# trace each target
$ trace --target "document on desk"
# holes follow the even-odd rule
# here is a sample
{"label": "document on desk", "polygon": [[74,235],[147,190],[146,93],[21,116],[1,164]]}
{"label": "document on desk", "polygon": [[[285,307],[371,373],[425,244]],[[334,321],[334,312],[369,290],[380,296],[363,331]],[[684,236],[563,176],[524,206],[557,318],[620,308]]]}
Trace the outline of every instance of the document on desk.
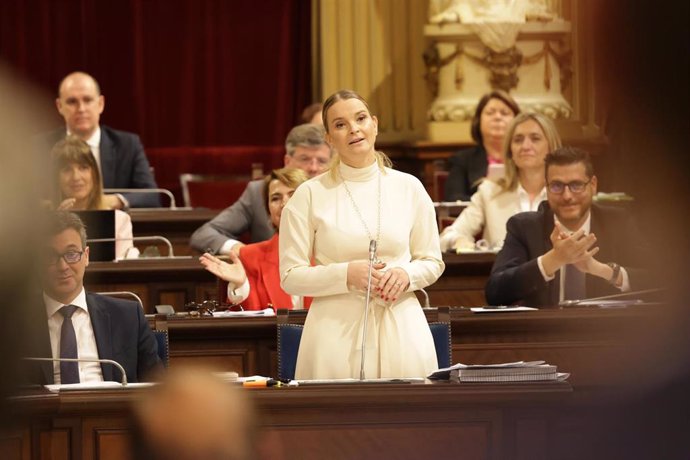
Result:
{"label": "document on desk", "polygon": [[45,388],[52,392],[79,391],[117,390],[125,390],[146,388],[156,385],[152,382],[146,382],[128,383],[124,386],[121,382],[109,381],[104,381],[100,382],[75,383],[71,384],[53,384],[45,385]]}
{"label": "document on desk", "polygon": [[529,311],[538,310],[537,308],[522,306],[486,306],[482,307],[472,307],[470,310],[475,313],[491,313],[510,312]]}
{"label": "document on desk", "polygon": [[540,361],[522,361],[506,363],[490,364],[466,365],[468,364],[458,363],[446,368],[439,369],[427,377],[430,379],[449,379],[452,371],[472,369],[501,369],[521,367],[529,367],[540,366],[546,363],[542,360]]}
{"label": "document on desk", "polygon": [[213,317],[225,318],[230,317],[244,317],[275,316],[275,311],[270,307],[263,310],[256,310],[234,311],[229,311],[231,310],[213,312]]}

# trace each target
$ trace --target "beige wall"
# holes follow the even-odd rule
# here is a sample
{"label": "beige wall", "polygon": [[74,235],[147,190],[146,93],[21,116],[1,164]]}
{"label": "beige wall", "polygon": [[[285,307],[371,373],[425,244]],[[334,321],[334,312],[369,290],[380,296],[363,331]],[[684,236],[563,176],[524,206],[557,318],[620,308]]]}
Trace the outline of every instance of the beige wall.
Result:
{"label": "beige wall", "polygon": [[[424,141],[427,137],[427,113],[432,98],[424,79],[425,70],[422,55],[427,45],[422,31],[427,21],[428,0],[313,0],[313,50],[315,99],[322,100],[339,89],[347,88],[356,90],[367,100],[380,121],[379,142],[386,143]],[[571,85],[563,94],[574,110],[570,120],[559,120],[557,124],[564,140],[602,140],[602,123],[605,118],[605,98],[597,92],[594,64],[594,47],[589,41],[587,24],[591,22],[592,0],[561,0],[560,5],[564,19],[572,22],[573,78]]]}

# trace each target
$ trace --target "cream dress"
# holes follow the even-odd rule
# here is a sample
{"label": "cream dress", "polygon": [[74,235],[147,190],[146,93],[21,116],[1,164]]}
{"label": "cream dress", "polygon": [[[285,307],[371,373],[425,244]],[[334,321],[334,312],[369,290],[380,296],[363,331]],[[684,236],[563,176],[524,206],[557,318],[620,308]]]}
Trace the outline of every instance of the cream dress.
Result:
{"label": "cream dress", "polygon": [[436,281],[444,270],[441,254],[433,204],[421,183],[413,176],[387,168],[382,172],[376,163],[366,168],[352,168],[340,163],[335,182],[328,172],[300,185],[283,210],[279,234],[281,286],[289,294],[314,297],[304,328],[297,361],[296,379],[359,378],[365,300],[366,294],[347,285],[347,269],[349,261],[368,261],[369,237],[343,185],[342,178],[346,180],[354,200],[374,239],[376,235],[378,212],[378,177],[381,176],[381,231],[377,255],[389,268],[401,267],[409,274],[410,286],[394,303],[380,301],[372,294],[368,319],[365,365],[366,378],[381,378],[425,377],[438,367],[432,336],[421,307],[413,291],[428,286]]}

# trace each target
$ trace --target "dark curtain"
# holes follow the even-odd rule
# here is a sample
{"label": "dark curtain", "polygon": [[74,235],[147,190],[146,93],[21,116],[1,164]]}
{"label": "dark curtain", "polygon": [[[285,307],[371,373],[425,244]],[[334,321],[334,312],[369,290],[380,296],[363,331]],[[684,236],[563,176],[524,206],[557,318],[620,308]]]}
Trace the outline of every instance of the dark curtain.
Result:
{"label": "dark curtain", "polygon": [[[106,98],[106,108],[100,122],[116,128],[139,133],[147,146],[212,145],[281,145],[289,129],[296,123],[303,107],[311,102],[310,61],[310,0],[5,0],[0,3],[0,58],[18,73],[54,93],[61,78],[73,70],[85,70],[97,79]],[[56,127],[62,124],[56,113]]]}

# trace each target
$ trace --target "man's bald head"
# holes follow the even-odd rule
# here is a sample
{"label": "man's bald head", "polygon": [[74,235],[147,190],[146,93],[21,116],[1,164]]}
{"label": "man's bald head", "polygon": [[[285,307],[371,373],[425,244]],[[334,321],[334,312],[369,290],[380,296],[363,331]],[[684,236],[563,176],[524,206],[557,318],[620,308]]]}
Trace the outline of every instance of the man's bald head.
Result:
{"label": "man's bald head", "polygon": [[58,89],[58,97],[56,101],[56,107],[65,120],[67,130],[84,140],[88,140],[98,128],[100,116],[104,109],[104,99],[97,81],[90,75],[83,72],[73,72],[66,76],[61,82]]}

